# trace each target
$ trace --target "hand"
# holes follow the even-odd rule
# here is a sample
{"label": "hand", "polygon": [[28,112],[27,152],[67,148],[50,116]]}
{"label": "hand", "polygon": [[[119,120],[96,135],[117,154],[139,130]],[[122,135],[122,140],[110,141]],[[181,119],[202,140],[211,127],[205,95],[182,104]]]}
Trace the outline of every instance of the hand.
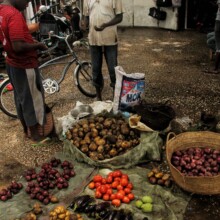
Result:
{"label": "hand", "polygon": [[39,42],[38,45],[38,49],[42,51],[48,50],[48,47],[43,43]]}
{"label": "hand", "polygon": [[94,26],[94,29],[97,31],[103,31],[106,27],[105,23],[104,25],[103,23],[102,25],[98,27],[96,26]]}

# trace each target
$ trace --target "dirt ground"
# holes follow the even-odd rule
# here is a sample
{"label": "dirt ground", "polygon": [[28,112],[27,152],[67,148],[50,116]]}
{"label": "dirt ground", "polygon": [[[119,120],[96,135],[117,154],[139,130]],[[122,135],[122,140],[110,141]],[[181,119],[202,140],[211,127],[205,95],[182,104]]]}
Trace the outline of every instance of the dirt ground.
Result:
{"label": "dirt ground", "polygon": [[[119,31],[119,51],[118,64],[128,73],[140,72],[145,73],[146,79],[146,88],[145,99],[150,102],[164,102],[169,99],[176,111],[177,117],[189,116],[194,122],[200,118],[201,111],[205,111],[214,114],[218,114],[220,89],[219,85],[220,75],[207,75],[202,72],[205,68],[214,66],[214,62],[209,60],[209,52],[206,43],[206,35],[192,30],[182,31],[177,32],[168,30],[145,28],[121,28]],[[0,153],[0,181],[2,186],[21,174],[26,167],[30,167],[38,165],[50,158],[54,153],[62,149],[62,142],[58,141],[46,146],[36,147],[31,146],[29,141],[24,138],[20,124],[18,120],[12,119],[0,112],[0,138],[1,142]],[[90,103],[95,100],[81,94],[73,83],[71,70],[61,86],[60,92],[53,95],[48,99],[49,104],[55,104],[53,108],[54,118],[57,126],[58,118],[67,114],[75,105],[77,100],[86,103]],[[219,214],[220,201],[219,197],[210,197],[194,196],[186,211],[185,220],[205,220],[211,218],[215,220],[219,219],[220,213]],[[104,66],[105,84],[103,95],[104,100],[112,100],[112,91],[109,84],[108,74]],[[79,54],[85,59],[88,55],[84,51]]]}

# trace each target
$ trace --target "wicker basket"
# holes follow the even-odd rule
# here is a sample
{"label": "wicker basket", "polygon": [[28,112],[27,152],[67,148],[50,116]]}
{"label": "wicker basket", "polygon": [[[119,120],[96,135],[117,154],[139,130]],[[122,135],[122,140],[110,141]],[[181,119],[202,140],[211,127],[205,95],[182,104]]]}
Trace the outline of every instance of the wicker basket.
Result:
{"label": "wicker basket", "polygon": [[166,147],[166,153],[167,159],[171,173],[175,182],[182,188],[187,191],[197,194],[208,195],[220,194],[220,175],[215,176],[211,177],[199,177],[185,176],[171,164],[171,158],[174,151],[181,150],[192,147],[209,147],[214,148],[220,150],[220,134],[212,132],[204,131],[198,132],[187,132],[176,135],[172,132],[168,134],[167,138]]}
{"label": "wicker basket", "polygon": [[[51,134],[54,128],[54,124],[53,115],[51,110],[47,105],[46,107],[46,124],[45,122],[44,126],[38,125],[38,131],[40,135],[46,137]],[[28,134],[29,138],[31,136],[30,131],[28,128]]]}

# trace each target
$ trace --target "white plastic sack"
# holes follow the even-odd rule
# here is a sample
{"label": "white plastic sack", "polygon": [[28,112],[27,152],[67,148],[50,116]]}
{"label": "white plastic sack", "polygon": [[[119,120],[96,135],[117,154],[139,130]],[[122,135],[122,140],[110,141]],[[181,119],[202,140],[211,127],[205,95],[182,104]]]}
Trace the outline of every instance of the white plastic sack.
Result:
{"label": "white plastic sack", "polygon": [[135,73],[127,74],[121,66],[117,66],[116,68],[115,66],[116,80],[115,91],[114,98],[113,111],[116,115],[119,111],[130,111],[131,107],[132,107],[141,103],[139,102],[144,98],[145,88],[145,74],[143,73]]}

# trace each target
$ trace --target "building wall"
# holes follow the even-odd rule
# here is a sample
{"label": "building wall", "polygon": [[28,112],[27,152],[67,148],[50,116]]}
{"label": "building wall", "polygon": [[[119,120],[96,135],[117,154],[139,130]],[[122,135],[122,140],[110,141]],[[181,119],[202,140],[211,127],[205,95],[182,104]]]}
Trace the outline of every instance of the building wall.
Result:
{"label": "building wall", "polygon": [[177,30],[178,28],[178,9],[170,7],[171,8],[161,8],[161,10],[163,10],[167,12],[167,17],[165,21],[158,21],[150,16],[148,15],[150,7],[156,7],[155,1],[153,0],[122,0],[125,11],[123,21],[120,25],[120,26],[141,27],[158,27],[168,29]]}

